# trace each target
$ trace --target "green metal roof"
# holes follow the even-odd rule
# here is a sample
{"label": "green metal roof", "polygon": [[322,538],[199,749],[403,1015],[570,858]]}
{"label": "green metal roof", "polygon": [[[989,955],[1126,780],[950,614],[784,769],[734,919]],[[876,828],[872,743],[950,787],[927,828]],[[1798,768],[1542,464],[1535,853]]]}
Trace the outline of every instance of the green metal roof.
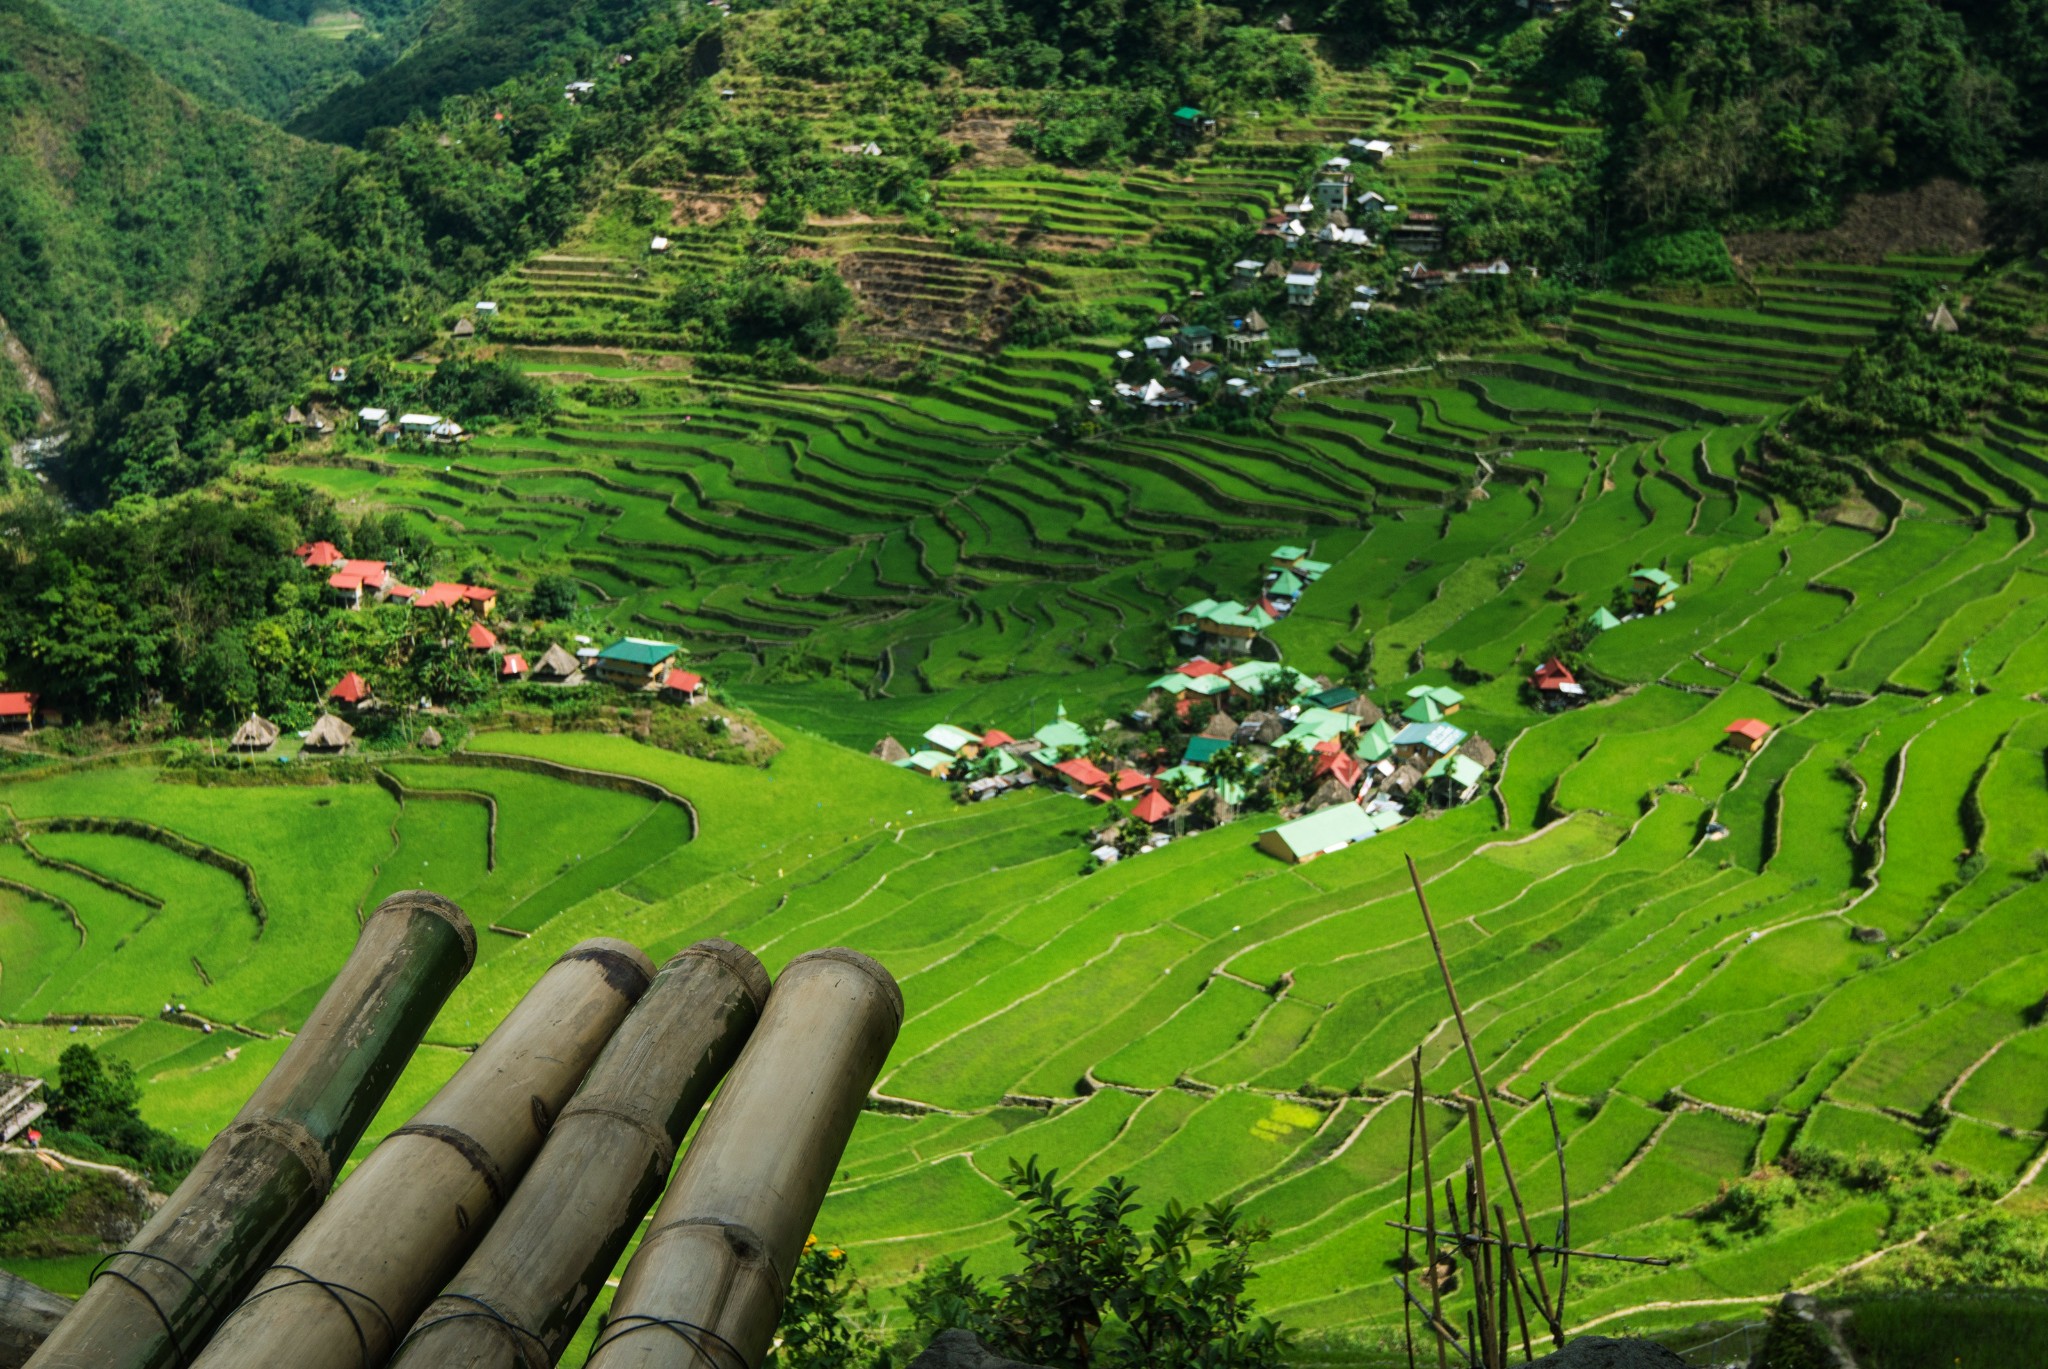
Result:
{"label": "green metal roof", "polygon": [[1372,763],[1388,758],[1392,755],[1394,732],[1383,719],[1360,733],[1357,748],[1357,756],[1361,761]]}
{"label": "green metal roof", "polygon": [[899,768],[930,770],[949,766],[954,758],[940,751],[924,750],[915,753],[903,760],[896,763]]}
{"label": "green metal roof", "polygon": [[1173,118],[1184,121],[1197,120],[1203,117],[1203,112],[1198,108],[1190,106],[1182,106],[1174,111]]}
{"label": "green metal roof", "polygon": [[1304,582],[1291,571],[1282,570],[1274,580],[1271,587],[1271,593],[1288,597],[1298,597],[1304,588]]}
{"label": "green metal roof", "polygon": [[675,656],[680,650],[678,645],[646,639],[627,637],[600,650],[599,659],[624,662],[646,666],[655,666]]}
{"label": "green metal roof", "polygon": [[1271,554],[1271,559],[1277,562],[1286,562],[1291,563],[1299,560],[1307,554],[1306,549],[1298,546],[1290,545],[1283,545],[1275,548]]}
{"label": "green metal roof", "polygon": [[1318,579],[1330,569],[1330,563],[1303,558],[1294,567],[1295,571],[1310,581]]}
{"label": "green metal roof", "polygon": [[1212,598],[1204,598],[1181,608],[1180,613],[1197,616],[1204,616],[1219,607],[1218,601]]}
{"label": "green metal roof", "polygon": [[1147,686],[1148,690],[1163,690],[1177,695],[1190,689],[1196,681],[1175,671],[1154,680]]}
{"label": "green metal roof", "polygon": [[1595,611],[1590,620],[1597,630],[1604,631],[1620,626],[1622,621],[1604,606]]}
{"label": "green metal roof", "polygon": [[1674,589],[1678,586],[1676,580],[1661,569],[1653,568],[1639,568],[1631,571],[1631,578],[1648,580],[1664,589]]}
{"label": "green metal roof", "polygon": [[1485,768],[1468,756],[1454,753],[1442,758],[1425,773],[1425,778],[1434,778],[1448,774],[1454,784],[1461,788],[1476,784],[1485,775]]}
{"label": "green metal roof", "polygon": [[1361,807],[1352,803],[1342,803],[1268,830],[1279,835],[1282,842],[1299,858],[1337,850],[1376,834],[1380,827]]}
{"label": "green metal roof", "polygon": [[1189,692],[1206,697],[1227,693],[1232,683],[1223,675],[1206,675],[1194,679],[1189,686]]}
{"label": "green metal roof", "polygon": [[1230,741],[1223,739],[1204,737],[1194,737],[1188,741],[1184,754],[1184,761],[1189,764],[1203,765],[1216,755],[1230,746]]}
{"label": "green metal roof", "polygon": [[1408,690],[1408,697],[1415,699],[1428,697],[1444,709],[1463,704],[1464,700],[1462,693],[1448,686],[1439,686],[1418,685]]}
{"label": "green metal roof", "polygon": [[1064,747],[1085,748],[1090,739],[1086,730],[1062,717],[1034,732],[1034,739],[1053,749]]}
{"label": "green metal roof", "polygon": [[1414,699],[1402,712],[1402,717],[1413,723],[1433,723],[1441,721],[1445,716],[1442,707],[1431,697],[1425,694]]}
{"label": "green metal roof", "polygon": [[1307,696],[1305,702],[1319,708],[1339,709],[1356,701],[1360,696],[1358,691],[1348,686],[1338,685],[1318,693]]}
{"label": "green metal roof", "polygon": [[963,746],[980,744],[980,736],[953,725],[943,723],[934,726],[925,732],[922,739],[933,744],[935,748],[956,754]]}

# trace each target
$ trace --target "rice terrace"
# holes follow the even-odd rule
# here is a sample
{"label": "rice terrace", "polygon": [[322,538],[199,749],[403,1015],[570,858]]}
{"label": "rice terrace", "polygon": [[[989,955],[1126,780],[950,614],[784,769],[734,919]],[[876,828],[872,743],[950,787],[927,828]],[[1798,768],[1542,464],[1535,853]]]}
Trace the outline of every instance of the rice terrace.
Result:
{"label": "rice terrace", "polygon": [[[882,55],[847,6],[691,3],[582,36],[334,153],[417,209],[286,248],[200,343],[104,340],[90,385],[27,383],[71,354],[6,301],[27,402],[11,469],[0,645],[0,1033],[7,1075],[54,1081],[70,1046],[133,1065],[147,1127],[202,1148],[279,1062],[382,899],[421,888],[458,903],[478,931],[476,958],[355,1151],[357,1162],[420,1109],[564,951],[603,936],[662,958],[706,937],[739,942],[772,973],[814,947],[854,947],[895,975],[904,1019],[812,1227],[858,1289],[862,1334],[901,1346],[935,1269],[1016,1270],[1014,1167],[1033,1160],[1080,1193],[1119,1175],[1147,1207],[1225,1201],[1266,1230],[1251,1291],[1306,1363],[1404,1364],[1402,1277],[1466,1298],[1467,1283],[1401,1263],[1418,1113],[1440,1184],[1477,1155],[1476,1065],[1540,1238],[1637,1260],[1574,1260],[1568,1330],[1703,1344],[1764,1322],[1788,1291],[1849,1300],[1907,1288],[2048,1286],[2048,555],[2048,232],[2009,206],[2048,201],[2048,164],[1841,174],[1820,210],[1755,170],[1753,211],[1675,209],[1679,134],[1737,98],[1670,74],[1711,4],[1547,4],[1366,45],[1335,17],[1247,9],[1176,87],[1039,81],[1008,47],[958,57],[946,12]],[[423,184],[545,168],[519,231],[463,254]],[[390,82],[452,40],[390,3],[297,16],[338,45],[394,33]],[[0,1267],[76,1297],[111,1243],[0,1235]],[[77,607],[102,557],[156,616],[146,651],[94,646],[144,610]],[[348,324],[289,317],[319,271],[357,281]],[[385,280],[346,247],[354,232],[428,254]],[[1649,61],[1639,141],[1612,122],[1630,58]],[[140,398],[181,394],[162,446]],[[286,129],[315,139],[350,85]]]}

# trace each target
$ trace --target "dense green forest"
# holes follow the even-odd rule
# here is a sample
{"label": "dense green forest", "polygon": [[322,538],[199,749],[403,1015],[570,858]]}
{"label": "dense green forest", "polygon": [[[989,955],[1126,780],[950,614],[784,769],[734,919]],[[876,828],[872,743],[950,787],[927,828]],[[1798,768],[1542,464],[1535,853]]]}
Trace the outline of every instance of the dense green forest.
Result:
{"label": "dense green forest", "polygon": [[359,30],[338,41],[291,22],[279,22],[223,0],[52,0],[53,8],[80,30],[114,42],[145,58],[162,76],[208,103],[281,123],[346,80],[381,69],[397,56],[401,41],[394,35],[373,37]]}
{"label": "dense green forest", "polygon": [[245,116],[210,110],[171,87],[131,53],[66,28],[39,0],[0,0],[0,292],[8,322],[70,407],[86,402],[98,341],[115,323],[157,337],[193,314],[210,290],[245,279],[262,255],[267,238],[327,176],[335,156]]}
{"label": "dense green forest", "polygon": [[624,42],[646,20],[679,8],[656,0],[438,0],[417,42],[400,60],[370,81],[341,88],[290,124],[292,131],[322,141],[360,145],[371,129],[400,124],[418,112],[433,117],[445,98],[488,89],[538,67],[564,64],[587,69],[608,46]]}

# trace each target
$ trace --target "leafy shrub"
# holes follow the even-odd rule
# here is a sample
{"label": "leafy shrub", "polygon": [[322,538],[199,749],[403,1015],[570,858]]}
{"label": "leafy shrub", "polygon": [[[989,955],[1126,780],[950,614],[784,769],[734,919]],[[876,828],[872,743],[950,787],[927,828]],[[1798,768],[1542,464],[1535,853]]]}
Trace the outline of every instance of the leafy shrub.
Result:
{"label": "leafy shrub", "polygon": [[80,1044],[68,1047],[58,1059],[58,1083],[46,1092],[53,1125],[82,1133],[160,1181],[175,1181],[189,1171],[200,1155],[198,1150],[151,1126],[138,1114],[141,1089],[132,1064],[121,1059],[105,1060],[91,1046]]}
{"label": "leafy shrub", "polygon": [[56,1173],[33,1161],[17,1162],[0,1163],[0,1235],[6,1235],[46,1221],[60,1213],[82,1184],[75,1175]]}
{"label": "leafy shrub", "polygon": [[1197,1364],[1223,1369],[1277,1369],[1292,1336],[1271,1321],[1253,1316],[1251,1249],[1268,1237],[1263,1228],[1247,1226],[1230,1203],[1208,1204],[1197,1214],[1170,1200],[1146,1233],[1132,1226],[1135,1190],[1113,1176],[1076,1204],[1052,1171],[1040,1171],[1035,1157],[1021,1164],[1013,1160],[1005,1185],[1028,1215],[1012,1223],[1024,1268],[991,1286],[966,1272],[964,1259],[936,1265],[913,1285],[905,1298],[921,1334],[954,1327],[970,1330],[990,1349],[1032,1364],[1090,1369],[1158,1369]]}
{"label": "leafy shrub", "polygon": [[1617,283],[1715,285],[1735,282],[1734,265],[1720,234],[1705,228],[1685,232],[1641,235],[1628,242],[1608,260],[1609,277]]}

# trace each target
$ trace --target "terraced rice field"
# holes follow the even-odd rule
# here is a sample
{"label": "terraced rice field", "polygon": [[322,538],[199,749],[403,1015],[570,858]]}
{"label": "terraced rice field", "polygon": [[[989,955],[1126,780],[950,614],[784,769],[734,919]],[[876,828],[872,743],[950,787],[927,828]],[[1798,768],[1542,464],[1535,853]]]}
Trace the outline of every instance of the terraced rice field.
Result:
{"label": "terraced rice field", "polygon": [[[1820,521],[1766,497],[1751,478],[1763,427],[1876,333],[1902,280],[1960,277],[1968,263],[1916,259],[1774,268],[1726,301],[1593,296],[1557,334],[1411,376],[1306,389],[1254,431],[1149,427],[1063,446],[1045,439],[1053,418],[1102,389],[1117,336],[1003,350],[987,328],[1026,277],[1055,297],[1111,302],[1135,321],[1207,279],[1206,252],[1172,227],[1262,214],[1315,154],[1362,132],[1415,144],[1385,175],[1412,205],[1446,207],[1497,172],[1566,154],[1573,129],[1446,53],[1399,78],[1350,76],[1311,113],[1234,129],[1183,166],[1103,179],[989,158],[936,182],[940,212],[992,234],[1036,235],[1050,250],[1023,262],[966,256],[899,223],[815,222],[787,245],[836,257],[873,321],[861,363],[940,362],[922,388],[873,377],[789,385],[705,376],[656,309],[677,262],[721,259],[744,188],[649,179],[643,188],[693,215],[657,264],[622,209],[502,281],[495,346],[564,385],[632,384],[626,408],[567,397],[556,421],[442,453],[378,452],[279,468],[348,500],[409,511],[450,549],[482,550],[514,580],[567,568],[617,627],[671,638],[788,743],[767,770],[720,767],[597,735],[484,735],[470,745],[651,778],[698,806],[700,836],[669,806],[473,763],[392,762],[405,785],[490,796],[501,816],[495,869],[479,800],[395,798],[376,784],[202,790],[144,766],[8,776],[0,794],[19,839],[0,848],[0,1015],[133,1014],[141,1023],[86,1032],[143,1069],[153,1119],[199,1141],[230,1116],[347,951],[360,910],[400,886],[445,890],[495,933],[371,1138],[397,1124],[555,955],[588,934],[630,937],[659,957],[705,934],[742,940],[770,963],[834,942],[876,954],[903,980],[909,1019],[821,1221],[884,1307],[933,1258],[1001,1268],[1008,1249],[1006,1162],[1034,1154],[1078,1183],[1123,1173],[1152,1200],[1233,1197],[1274,1230],[1258,1290],[1264,1307],[1314,1331],[1382,1327],[1398,1312],[1385,1276],[1406,1153],[1405,1060],[1419,1042],[1437,1096],[1466,1086],[1401,860],[1418,861],[1538,1218],[1557,1206],[1538,1091],[1559,1097],[1582,1243],[1683,1260],[1664,1274],[1614,1265],[1582,1278],[1581,1324],[1689,1322],[1827,1283],[1852,1262],[1911,1236],[1877,1199],[1789,1215],[1764,1234],[1703,1242],[1697,1213],[1725,1184],[1798,1144],[1925,1154],[2035,1198],[2048,1140],[2048,1041],[2036,1019],[2048,949],[2040,853],[2048,848],[2048,572],[2035,531],[2048,497],[2048,422],[2013,408],[1873,479],[1874,518]],[[1381,697],[1457,677],[1467,725],[1502,749],[1487,799],[1300,868],[1258,854],[1247,822],[1081,877],[1077,802],[1035,793],[975,806],[858,753],[941,720],[1030,730],[1062,703],[1085,719],[1124,712],[1164,662],[1166,613],[1192,597],[1245,592],[1274,541],[1300,542],[1333,566],[1270,637],[1290,665],[1335,677],[1369,665]],[[1613,696],[1554,717],[1526,707],[1519,684],[1568,615],[1602,606],[1635,566],[1661,566],[1680,582],[1675,611],[1608,631],[1588,653]],[[734,96],[839,119],[830,93],[737,78]],[[151,1019],[166,999],[248,1030],[238,1049]],[[42,1069],[72,1037],[59,1027],[12,1026],[6,1045]],[[91,829],[94,816],[149,821],[224,857]],[[1737,717],[1775,729],[1752,757],[1719,746]],[[963,128],[1011,117],[999,92],[971,92]],[[2048,384],[2048,344],[2021,351],[2022,374]],[[2042,281],[2015,271],[1985,288],[2026,298]],[[1436,1116],[1440,1170],[1464,1143]]]}

